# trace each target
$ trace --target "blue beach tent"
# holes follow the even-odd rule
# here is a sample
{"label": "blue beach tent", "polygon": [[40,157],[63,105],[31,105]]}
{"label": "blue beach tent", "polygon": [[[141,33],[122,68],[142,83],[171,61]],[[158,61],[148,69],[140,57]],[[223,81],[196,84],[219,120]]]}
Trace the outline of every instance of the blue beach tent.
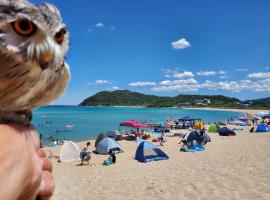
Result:
{"label": "blue beach tent", "polygon": [[224,128],[220,128],[219,131],[219,135],[222,136],[235,136],[236,135],[234,131],[226,127],[222,127]]}
{"label": "blue beach tent", "polygon": [[106,138],[102,139],[97,145],[96,148],[96,153],[101,154],[108,154],[110,150],[117,152],[122,152],[122,149],[118,143],[114,140],[110,138]]}
{"label": "blue beach tent", "polygon": [[266,124],[260,123],[262,124],[259,124],[256,130],[256,132],[270,132],[270,128],[265,125]]}
{"label": "blue beach tent", "polygon": [[141,141],[136,151],[135,158],[137,160],[141,162],[149,162],[153,161],[164,160],[169,159],[168,155],[165,153],[158,147],[150,142],[146,141]]}

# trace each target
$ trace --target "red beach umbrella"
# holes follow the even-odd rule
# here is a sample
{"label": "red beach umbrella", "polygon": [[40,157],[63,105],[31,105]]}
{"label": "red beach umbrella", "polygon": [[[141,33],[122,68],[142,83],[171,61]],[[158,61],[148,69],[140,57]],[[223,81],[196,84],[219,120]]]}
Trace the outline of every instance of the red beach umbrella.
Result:
{"label": "red beach umbrella", "polygon": [[136,128],[147,127],[147,125],[143,124],[140,122],[136,120],[130,120],[120,123],[120,126],[126,126]]}

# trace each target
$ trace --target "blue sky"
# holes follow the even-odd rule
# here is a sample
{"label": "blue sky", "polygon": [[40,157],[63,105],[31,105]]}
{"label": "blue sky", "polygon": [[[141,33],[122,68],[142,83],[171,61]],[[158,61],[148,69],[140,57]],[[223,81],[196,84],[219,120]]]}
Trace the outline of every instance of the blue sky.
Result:
{"label": "blue sky", "polygon": [[[250,99],[270,96],[270,0],[218,0],[115,0],[50,0],[60,9],[64,21],[67,25],[71,35],[70,51],[67,57],[71,69],[72,79],[66,93],[56,104],[77,104],[87,97],[103,90],[127,89],[134,91],[162,96],[173,96],[184,93],[193,94],[221,94],[242,99]],[[43,2],[37,0],[33,2]]]}

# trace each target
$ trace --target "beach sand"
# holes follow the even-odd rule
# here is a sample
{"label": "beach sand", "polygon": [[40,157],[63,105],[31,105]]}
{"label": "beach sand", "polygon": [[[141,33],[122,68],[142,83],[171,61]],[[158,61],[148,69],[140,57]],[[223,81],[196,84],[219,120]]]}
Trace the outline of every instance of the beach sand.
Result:
{"label": "beach sand", "polygon": [[[195,199],[270,199],[270,134],[254,133],[248,133],[249,127],[237,132],[237,136],[226,137],[222,137],[215,133],[208,133],[213,141],[207,144],[205,151],[193,153],[183,152],[179,151],[179,137],[167,137],[167,143],[161,147],[169,156],[169,160],[146,163],[141,163],[134,160],[134,156],[137,145],[134,141],[119,141],[125,153],[117,154],[117,160],[116,164],[108,167],[102,166],[102,163],[108,156],[92,154],[92,158],[89,166],[77,166],[81,162],[63,163],[58,163],[56,159],[52,159],[54,171],[53,172],[56,184],[56,189],[52,198],[53,200],[72,199],[84,200],[88,199],[119,200],[156,199],[163,200]],[[60,147],[52,148],[46,146],[45,151],[52,151],[54,155],[59,155]],[[94,143],[92,140],[91,150],[94,150]],[[80,142],[78,146],[83,147],[84,142]]]}

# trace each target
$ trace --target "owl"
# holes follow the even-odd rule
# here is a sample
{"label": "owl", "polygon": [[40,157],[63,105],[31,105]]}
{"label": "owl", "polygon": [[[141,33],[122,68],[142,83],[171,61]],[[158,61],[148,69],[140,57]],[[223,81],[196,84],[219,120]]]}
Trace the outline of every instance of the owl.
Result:
{"label": "owl", "polygon": [[48,3],[37,5],[33,4],[25,0],[0,0],[0,123],[17,122],[28,124],[31,120],[31,110],[35,109],[41,106],[46,105],[55,100],[62,95],[70,79],[70,74],[69,67],[65,61],[65,56],[69,48],[69,34],[65,25],[62,21],[60,13],[56,7]]}

